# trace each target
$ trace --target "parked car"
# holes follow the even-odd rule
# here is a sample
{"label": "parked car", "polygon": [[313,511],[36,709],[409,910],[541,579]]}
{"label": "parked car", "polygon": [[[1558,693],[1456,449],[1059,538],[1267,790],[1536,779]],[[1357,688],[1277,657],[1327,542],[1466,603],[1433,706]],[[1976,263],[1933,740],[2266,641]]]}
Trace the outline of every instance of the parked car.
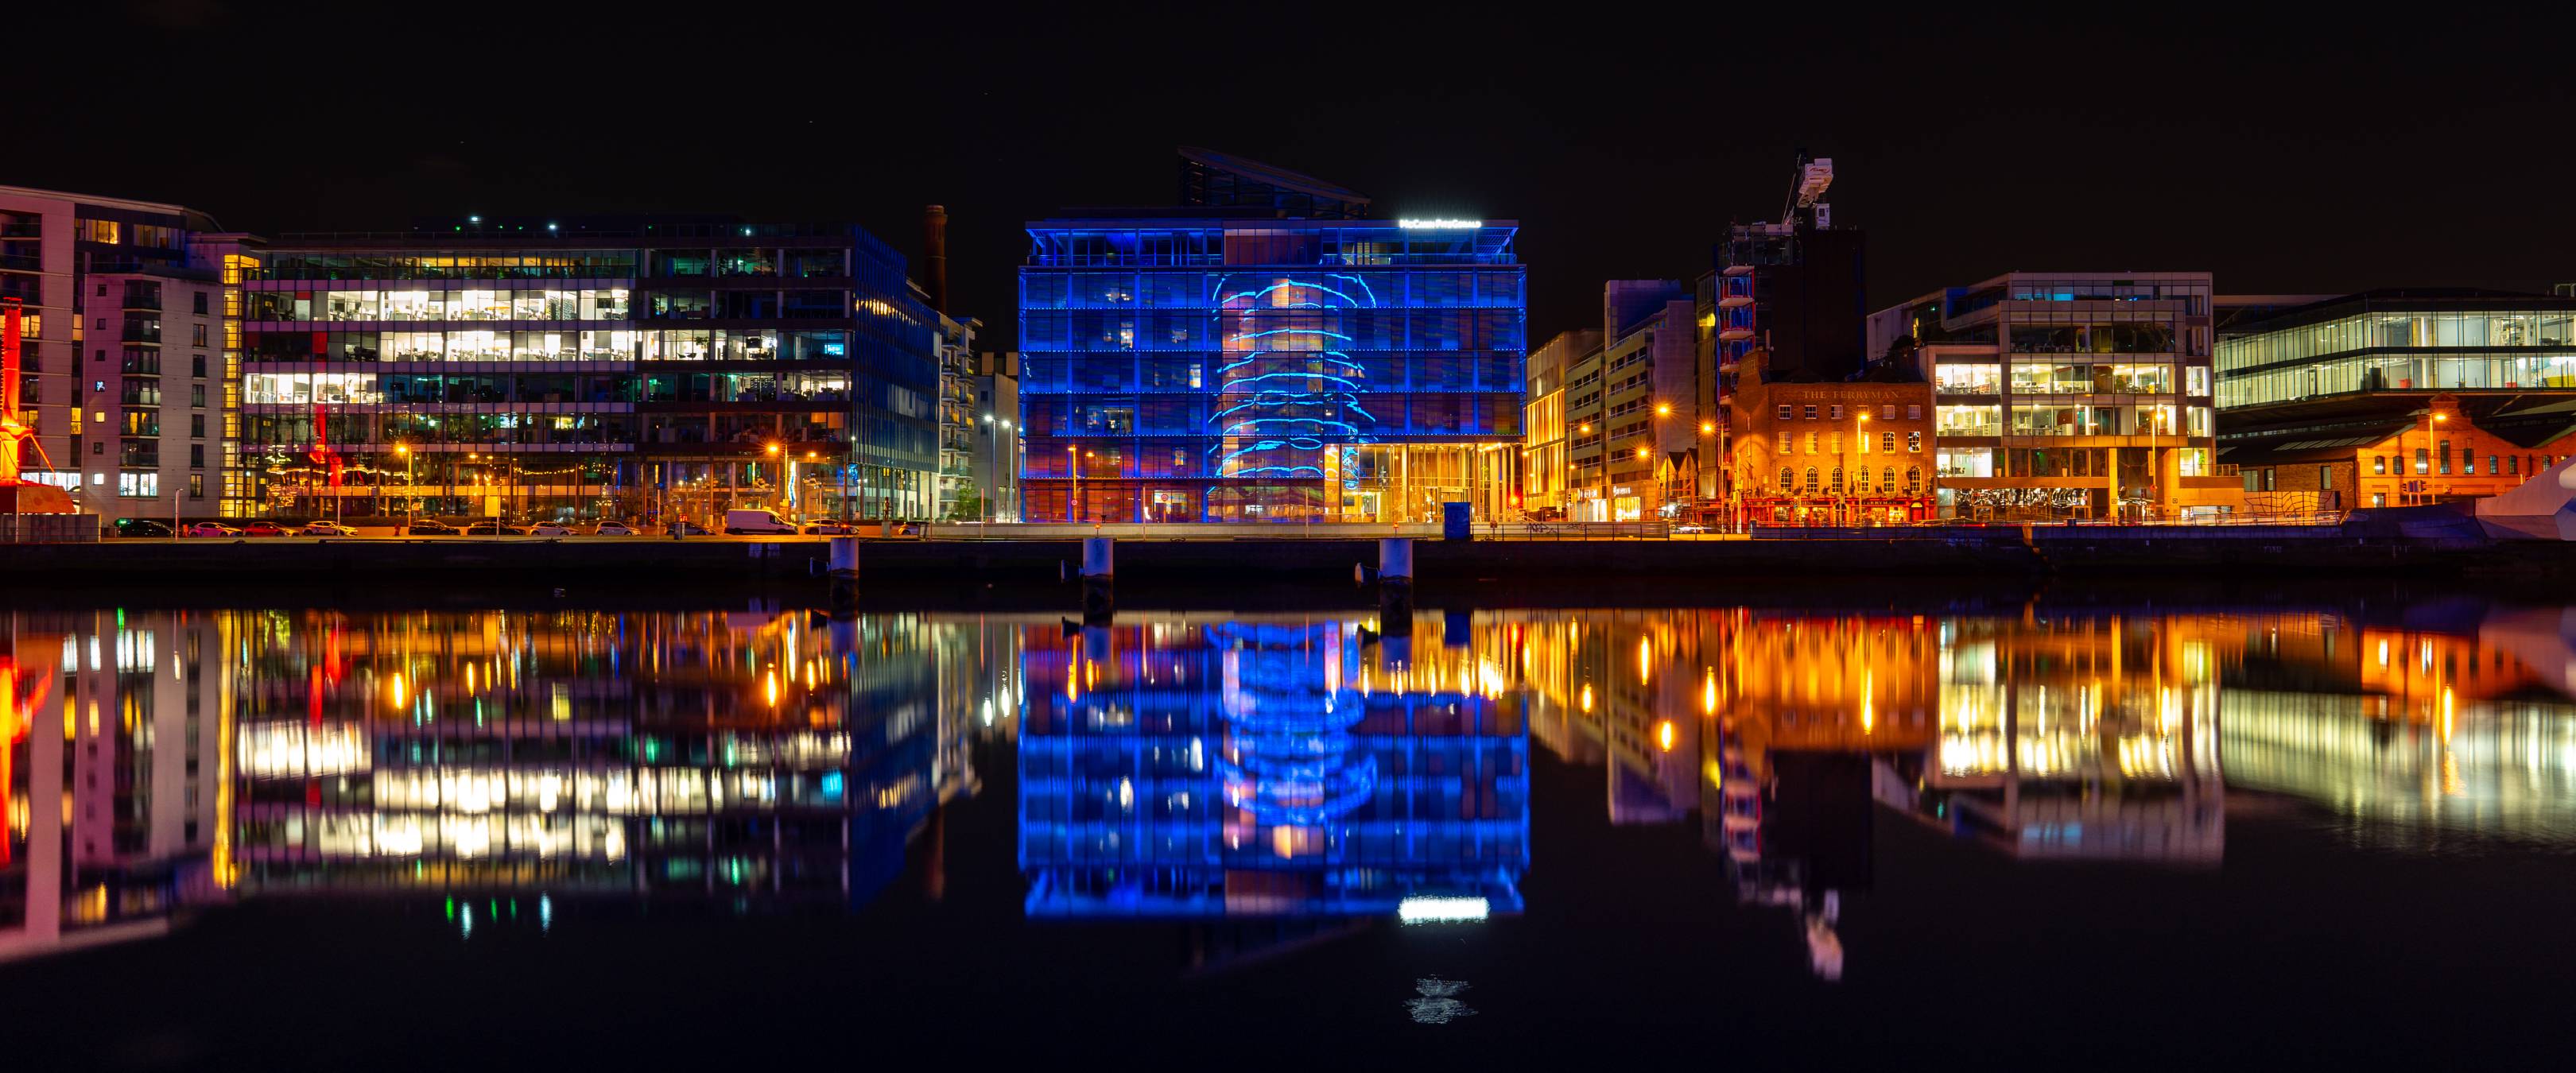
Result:
{"label": "parked car", "polygon": [[603,536],[629,536],[638,535],[639,530],[622,523],[614,522],[603,522],[598,524],[594,530],[592,535]]}
{"label": "parked car", "polygon": [[488,521],[470,524],[463,531],[463,535],[472,536],[519,536],[526,535],[526,530],[518,527],[505,525],[495,522]]}
{"label": "parked car", "polygon": [[540,537],[560,537],[576,535],[575,529],[567,525],[556,523],[541,523],[529,527],[526,531],[528,535]]}
{"label": "parked car", "polygon": [[803,533],[810,535],[855,535],[858,529],[854,523],[831,521],[807,524],[803,529]]}
{"label": "parked car", "polygon": [[1677,535],[1702,534],[1708,533],[1711,529],[1706,524],[1691,522],[1676,523],[1671,527],[1670,532]]}
{"label": "parked car", "polygon": [[692,522],[682,521],[676,521],[668,524],[665,531],[674,536],[699,536],[710,535],[709,530]]}
{"label": "parked car", "polygon": [[322,521],[306,525],[301,531],[301,536],[312,537],[352,537],[357,535],[356,530],[336,522]]}
{"label": "parked car", "polygon": [[407,529],[408,535],[421,536],[440,536],[455,535],[460,531],[455,527],[436,520],[421,519],[411,522]]}
{"label": "parked car", "polygon": [[242,535],[250,537],[282,537],[292,535],[292,531],[283,526],[267,521],[254,521],[245,524],[240,531]]}
{"label": "parked car", "polygon": [[242,535],[242,530],[214,522],[200,522],[189,525],[184,532],[188,537],[238,537]]}
{"label": "parked car", "polygon": [[138,538],[153,537],[166,538],[174,536],[174,531],[169,524],[149,519],[135,518],[118,519],[113,526],[115,535],[122,538]]}

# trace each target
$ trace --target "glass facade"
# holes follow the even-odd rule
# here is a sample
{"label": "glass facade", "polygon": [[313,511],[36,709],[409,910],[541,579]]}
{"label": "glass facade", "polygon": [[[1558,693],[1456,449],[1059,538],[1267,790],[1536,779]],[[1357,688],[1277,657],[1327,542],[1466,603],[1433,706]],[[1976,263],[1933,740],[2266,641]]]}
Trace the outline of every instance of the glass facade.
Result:
{"label": "glass facade", "polygon": [[1944,516],[2026,518],[2106,514],[2125,505],[2190,511],[2203,487],[2215,481],[2211,280],[2206,273],[2016,273],[1934,295],[1872,315],[1869,331],[1874,353],[1908,337],[1921,347],[1936,394],[1935,414]]}
{"label": "glass facade", "polygon": [[730,507],[769,507],[802,518],[925,519],[936,507],[934,315],[908,294],[902,257],[857,229],[838,226],[688,226],[653,227],[620,239],[439,238],[282,243],[243,286],[241,395],[245,460],[260,512],[305,517],[497,516],[526,521],[713,519]]}
{"label": "glass facade", "polygon": [[2317,397],[2390,390],[2515,390],[2576,388],[2576,300],[2518,296],[2459,299],[2415,299],[2362,295],[2250,325],[2217,341],[2220,407],[2255,406]]}
{"label": "glass facade", "polygon": [[1165,222],[1033,224],[1020,304],[1026,519],[1033,521],[1430,520],[1444,501],[1469,500],[1487,517],[1507,496],[1524,420],[1524,272],[1513,252],[1514,224],[1427,228],[1386,221]]}

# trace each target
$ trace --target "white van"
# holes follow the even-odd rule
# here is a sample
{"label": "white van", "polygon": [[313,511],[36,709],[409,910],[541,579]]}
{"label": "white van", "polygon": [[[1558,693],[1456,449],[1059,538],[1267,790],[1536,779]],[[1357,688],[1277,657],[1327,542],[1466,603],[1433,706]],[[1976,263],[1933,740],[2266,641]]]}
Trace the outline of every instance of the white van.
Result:
{"label": "white van", "polygon": [[726,512],[725,532],[732,535],[795,535],[799,531],[795,525],[780,518],[772,509],[731,509]]}

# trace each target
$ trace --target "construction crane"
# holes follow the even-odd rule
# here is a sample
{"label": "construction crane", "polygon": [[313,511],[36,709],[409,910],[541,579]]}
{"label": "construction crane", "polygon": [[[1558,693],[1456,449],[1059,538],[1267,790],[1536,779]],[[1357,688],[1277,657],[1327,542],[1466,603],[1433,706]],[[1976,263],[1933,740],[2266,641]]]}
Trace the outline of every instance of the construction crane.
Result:
{"label": "construction crane", "polygon": [[1803,210],[1817,210],[1819,217],[1818,226],[1830,226],[1824,217],[1831,211],[1822,204],[1822,197],[1833,181],[1833,162],[1831,158],[1814,158],[1801,151],[1795,168],[1792,188],[1780,217],[1783,223],[1795,224]]}
{"label": "construction crane", "polygon": [[24,481],[21,470],[20,443],[32,444],[49,470],[52,466],[32,428],[21,421],[21,363],[23,308],[20,299],[10,298],[0,303],[0,503],[5,503],[9,513],[74,513],[68,491],[51,485]]}

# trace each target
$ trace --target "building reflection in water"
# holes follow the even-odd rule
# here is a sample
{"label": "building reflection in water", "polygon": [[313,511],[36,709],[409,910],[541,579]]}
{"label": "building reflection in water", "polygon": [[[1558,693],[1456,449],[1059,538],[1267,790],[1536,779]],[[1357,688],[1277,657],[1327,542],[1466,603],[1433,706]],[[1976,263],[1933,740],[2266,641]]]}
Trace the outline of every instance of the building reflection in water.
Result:
{"label": "building reflection in water", "polygon": [[1487,612],[1422,616],[1409,643],[1330,617],[1146,614],[1070,633],[1054,618],[879,613],[837,623],[806,612],[7,612],[0,644],[0,958],[160,933],[179,907],[246,896],[455,896],[487,906],[648,899],[734,909],[863,905],[908,874],[934,899],[945,891],[944,805],[978,793],[977,743],[1018,741],[1018,854],[1031,916],[1360,921],[1388,916],[1447,919],[1518,910],[1530,849],[1528,741],[1602,775],[1599,805],[1613,824],[1693,824],[1746,903],[1776,907],[1803,936],[1819,974],[1840,973],[1843,896],[1871,890],[1877,824],[1901,818],[2011,856],[2209,866],[2221,859],[2230,796],[2289,798],[2367,842],[2417,849],[2499,837],[2576,845],[2576,613],[2462,605],[2380,612],[1926,615],[1728,610]]}
{"label": "building reflection in water", "polygon": [[0,682],[12,689],[4,776],[10,805],[0,955],[165,929],[169,910],[189,902],[258,895],[472,895],[514,910],[523,895],[549,919],[567,899],[694,900],[736,909],[797,904],[862,904],[902,872],[908,850],[928,844],[927,893],[939,893],[937,807],[978,787],[969,748],[978,735],[1009,733],[1020,633],[971,619],[886,614],[834,624],[799,611],[678,614],[447,612],[371,615],[315,612],[16,614]]}
{"label": "building reflection in water", "polygon": [[[1503,672],[1468,646],[1364,639],[1360,622],[1288,617],[1148,615],[1121,617],[1114,626],[1069,632],[1053,623],[1033,629],[1026,643],[1028,687],[1020,743],[1020,855],[1030,916],[1470,918],[1520,909],[1519,880],[1528,860],[1527,739],[1517,701],[1505,697]],[[1438,637],[1428,619],[1416,636]]]}

